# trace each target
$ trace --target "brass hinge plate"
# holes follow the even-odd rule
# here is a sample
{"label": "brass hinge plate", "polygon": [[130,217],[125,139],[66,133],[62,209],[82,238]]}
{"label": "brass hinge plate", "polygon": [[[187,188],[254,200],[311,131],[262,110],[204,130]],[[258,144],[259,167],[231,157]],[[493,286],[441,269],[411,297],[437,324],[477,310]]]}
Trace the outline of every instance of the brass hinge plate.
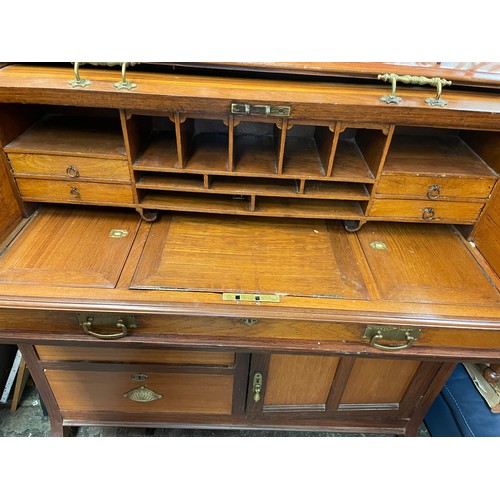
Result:
{"label": "brass hinge plate", "polygon": [[419,338],[421,334],[421,328],[411,327],[388,326],[382,325],[368,325],[365,330],[363,338],[371,339],[376,335],[382,335],[384,340],[402,341],[406,340],[408,335],[415,339],[415,340]]}
{"label": "brass hinge plate", "polygon": [[238,115],[266,116],[271,116],[286,117],[290,116],[291,110],[291,106],[286,106],[258,105],[242,103],[231,103],[231,114]]}
{"label": "brass hinge plate", "polygon": [[99,313],[85,312],[81,313],[77,313],[77,318],[80,325],[88,322],[90,317],[92,325],[96,327],[113,328],[120,322],[124,324],[126,328],[136,328],[137,326],[136,320],[134,315],[130,314]]}
{"label": "brass hinge plate", "polygon": [[271,294],[260,294],[238,293],[222,293],[222,300],[225,301],[253,302],[259,303],[260,302],[267,302],[280,303],[280,296]]}

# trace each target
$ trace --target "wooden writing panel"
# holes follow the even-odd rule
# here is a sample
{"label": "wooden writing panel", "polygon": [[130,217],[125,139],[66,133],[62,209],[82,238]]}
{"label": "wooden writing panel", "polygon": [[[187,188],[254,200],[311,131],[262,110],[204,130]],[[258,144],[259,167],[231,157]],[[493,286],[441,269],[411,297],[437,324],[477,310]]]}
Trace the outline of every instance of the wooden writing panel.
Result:
{"label": "wooden writing panel", "polygon": [[[46,208],[37,215],[0,260],[0,283],[69,286],[79,287],[84,286],[114,288],[133,241],[140,220],[136,213],[127,211],[81,209]],[[110,238],[110,232],[115,229],[124,230],[129,234],[121,238]]]}
{"label": "wooden writing panel", "polygon": [[284,219],[258,220],[236,217],[175,215],[163,218],[153,224],[131,286],[140,289],[178,289],[229,292],[327,296],[360,299],[367,298],[367,291],[348,241],[348,233],[338,224],[321,221],[293,221]]}
{"label": "wooden writing panel", "polygon": [[[435,303],[496,305],[500,304],[500,297],[466,247],[462,239],[452,228],[447,226],[411,224],[370,223],[363,227],[357,234],[382,299],[388,300]],[[383,243],[386,248],[373,248],[371,243]]]}

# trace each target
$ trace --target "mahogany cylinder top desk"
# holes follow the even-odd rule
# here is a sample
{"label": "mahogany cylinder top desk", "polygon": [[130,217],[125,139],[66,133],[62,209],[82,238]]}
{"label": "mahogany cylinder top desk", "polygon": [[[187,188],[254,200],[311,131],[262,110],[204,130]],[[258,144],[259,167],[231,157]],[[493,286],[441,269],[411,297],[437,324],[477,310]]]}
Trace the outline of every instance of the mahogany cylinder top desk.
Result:
{"label": "mahogany cylinder top desk", "polygon": [[18,344],[49,413],[53,435],[62,435],[73,425],[279,429],[413,435],[458,361],[480,361],[496,367],[500,359],[500,72],[493,65],[460,67],[377,64],[233,63],[102,66],[95,63],[9,65],[0,70],[0,342]]}

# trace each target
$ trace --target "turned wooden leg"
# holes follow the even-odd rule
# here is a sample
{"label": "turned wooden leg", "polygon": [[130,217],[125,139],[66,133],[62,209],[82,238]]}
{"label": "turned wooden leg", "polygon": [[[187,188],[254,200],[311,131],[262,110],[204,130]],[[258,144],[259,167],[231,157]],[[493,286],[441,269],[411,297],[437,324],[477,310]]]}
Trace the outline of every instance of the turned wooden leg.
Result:
{"label": "turned wooden leg", "polygon": [[488,383],[493,383],[500,382],[500,363],[493,363],[488,367],[486,367],[483,371],[483,376]]}

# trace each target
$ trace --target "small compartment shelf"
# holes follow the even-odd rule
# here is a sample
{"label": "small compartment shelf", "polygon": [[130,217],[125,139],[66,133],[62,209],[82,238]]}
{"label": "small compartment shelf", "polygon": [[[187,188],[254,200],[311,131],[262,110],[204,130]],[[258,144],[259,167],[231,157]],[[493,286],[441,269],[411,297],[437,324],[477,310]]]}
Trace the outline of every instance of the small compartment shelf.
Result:
{"label": "small compartment shelf", "polygon": [[46,113],[43,117],[5,146],[5,151],[9,154],[46,154],[126,159],[125,144],[121,128],[118,110],[102,110],[98,113],[93,113],[89,110],[74,110],[70,108],[64,112],[57,109],[48,108]]}
{"label": "small compartment shelf", "polygon": [[326,176],[330,166],[333,147],[334,134],[332,127],[297,124],[290,127],[286,132],[286,136],[283,159],[283,166],[282,171],[284,174],[302,177],[317,177]]}

